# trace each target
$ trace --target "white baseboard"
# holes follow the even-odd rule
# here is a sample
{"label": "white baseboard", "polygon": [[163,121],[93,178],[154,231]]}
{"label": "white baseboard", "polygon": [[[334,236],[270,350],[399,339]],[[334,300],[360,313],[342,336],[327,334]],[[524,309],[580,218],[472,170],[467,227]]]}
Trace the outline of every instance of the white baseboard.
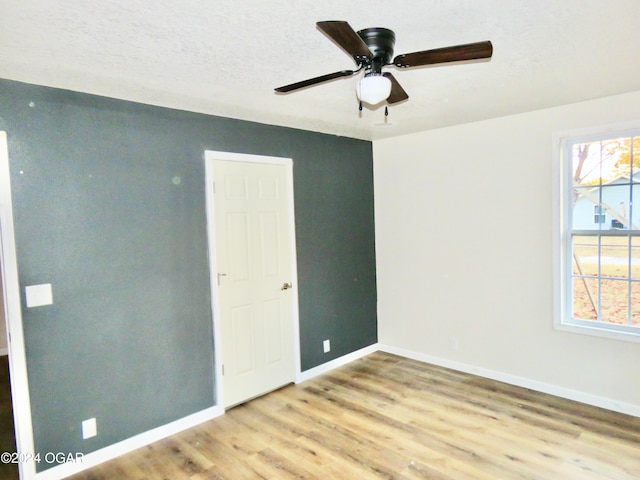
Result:
{"label": "white baseboard", "polygon": [[353,361],[380,350],[377,343],[335,359],[296,375],[295,383],[297,384],[305,381],[339,367],[347,364]]}
{"label": "white baseboard", "polygon": [[0,356],[7,356],[8,354],[8,348],[0,348]]}
{"label": "white baseboard", "polygon": [[463,372],[525,388],[590,405],[634,416],[640,417],[640,406],[567,388],[534,380],[528,378],[488,369],[408,350],[387,345],[379,344],[379,350],[385,352]]}
{"label": "white baseboard", "polygon": [[36,480],[60,480],[92,467],[177,433],[224,414],[224,408],[216,406],[206,409],[157,428],[148,431],[101,449],[84,455],[81,462],[62,464],[36,474]]}

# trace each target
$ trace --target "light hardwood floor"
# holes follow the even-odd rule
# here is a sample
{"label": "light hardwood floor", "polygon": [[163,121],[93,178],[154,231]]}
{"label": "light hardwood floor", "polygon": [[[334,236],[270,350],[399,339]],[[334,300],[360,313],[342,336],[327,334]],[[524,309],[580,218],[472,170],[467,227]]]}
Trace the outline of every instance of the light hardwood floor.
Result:
{"label": "light hardwood floor", "polygon": [[289,386],[230,410],[223,416],[74,476],[72,480],[123,479],[139,480],[270,479],[386,479],[485,480],[508,479],[575,480],[605,479],[634,480],[640,479],[640,418],[623,415],[384,353],[379,352],[296,386]]}

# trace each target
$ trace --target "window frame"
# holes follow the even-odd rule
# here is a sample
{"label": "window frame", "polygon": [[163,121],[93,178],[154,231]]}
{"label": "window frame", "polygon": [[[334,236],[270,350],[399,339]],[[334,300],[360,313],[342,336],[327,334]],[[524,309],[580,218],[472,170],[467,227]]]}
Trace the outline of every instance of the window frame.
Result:
{"label": "window frame", "polygon": [[[599,321],[577,319],[572,316],[573,275],[572,254],[572,235],[590,234],[597,230],[604,236],[631,235],[629,230],[604,229],[580,230],[572,228],[573,200],[573,180],[571,146],[575,144],[625,137],[640,137],[640,121],[632,124],[617,125],[553,134],[553,199],[552,206],[553,232],[554,306],[553,325],[556,330],[640,343],[640,328],[627,325],[611,324]],[[640,237],[640,230],[633,230],[631,237]]]}

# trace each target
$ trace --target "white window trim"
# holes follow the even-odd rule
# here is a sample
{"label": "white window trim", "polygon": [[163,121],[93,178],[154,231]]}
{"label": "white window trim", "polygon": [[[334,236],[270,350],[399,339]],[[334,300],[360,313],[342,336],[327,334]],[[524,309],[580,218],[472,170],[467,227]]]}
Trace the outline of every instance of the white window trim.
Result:
{"label": "white window trim", "polygon": [[568,228],[565,222],[570,218],[569,211],[571,207],[565,194],[565,186],[571,176],[571,166],[566,157],[565,143],[569,140],[576,141],[587,141],[601,138],[610,134],[615,135],[631,132],[637,133],[640,129],[640,120],[631,123],[615,124],[605,126],[591,127],[575,130],[558,132],[553,135],[552,152],[552,211],[551,216],[553,224],[552,230],[553,290],[553,325],[555,330],[617,340],[640,343],[640,329],[633,331],[614,330],[605,324],[587,321],[582,321],[571,318],[570,306],[571,291],[570,276],[566,266],[571,264],[563,260],[571,254],[571,245],[566,239]]}

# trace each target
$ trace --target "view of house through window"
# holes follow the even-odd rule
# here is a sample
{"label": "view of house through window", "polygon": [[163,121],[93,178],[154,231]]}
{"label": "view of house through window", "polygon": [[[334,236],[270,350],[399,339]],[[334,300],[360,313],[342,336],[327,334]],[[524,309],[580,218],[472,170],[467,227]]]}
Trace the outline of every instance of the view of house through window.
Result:
{"label": "view of house through window", "polygon": [[634,202],[640,195],[640,131],[586,140],[565,140],[565,159],[570,159],[570,174],[565,185],[566,218],[564,223],[567,227],[564,237],[566,242],[563,251],[565,291],[563,302],[565,309],[563,323],[578,326],[590,326],[613,331],[640,334],[640,201]]}

